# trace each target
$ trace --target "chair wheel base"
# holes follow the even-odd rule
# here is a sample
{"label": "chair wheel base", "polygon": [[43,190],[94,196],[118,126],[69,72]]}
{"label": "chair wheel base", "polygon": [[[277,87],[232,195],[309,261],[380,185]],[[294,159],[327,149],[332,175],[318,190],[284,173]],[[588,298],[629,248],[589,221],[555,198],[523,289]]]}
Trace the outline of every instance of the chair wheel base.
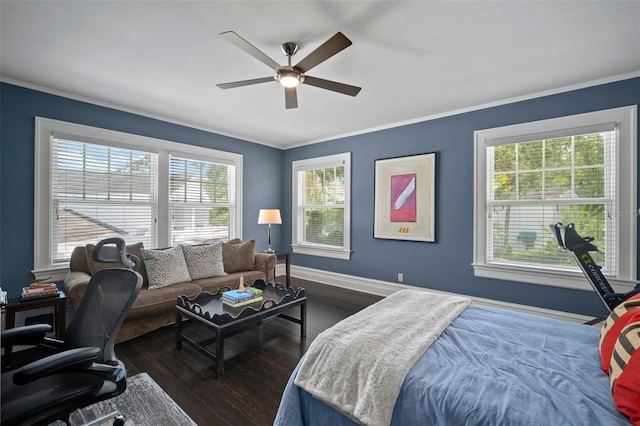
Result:
{"label": "chair wheel base", "polygon": [[120,414],[115,417],[113,422],[113,426],[124,426],[125,422],[126,422],[126,418],[124,415]]}

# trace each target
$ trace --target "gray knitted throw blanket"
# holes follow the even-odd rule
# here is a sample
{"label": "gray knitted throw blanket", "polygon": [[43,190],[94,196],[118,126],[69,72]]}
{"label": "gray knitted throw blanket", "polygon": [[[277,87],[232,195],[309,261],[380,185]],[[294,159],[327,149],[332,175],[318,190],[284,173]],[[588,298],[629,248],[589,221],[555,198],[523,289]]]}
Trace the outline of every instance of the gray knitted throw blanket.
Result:
{"label": "gray knitted throw blanket", "polygon": [[294,382],[313,396],[361,424],[374,426],[390,424],[394,407],[405,377],[417,360],[448,326],[472,301],[467,298],[438,294],[417,290],[401,290],[349,317],[321,333],[311,344]]}

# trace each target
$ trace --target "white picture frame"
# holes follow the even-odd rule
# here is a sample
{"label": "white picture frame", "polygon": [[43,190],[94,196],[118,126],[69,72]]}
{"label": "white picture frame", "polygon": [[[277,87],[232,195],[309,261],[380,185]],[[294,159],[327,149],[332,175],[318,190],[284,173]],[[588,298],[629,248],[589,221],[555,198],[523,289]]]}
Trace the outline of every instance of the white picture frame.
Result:
{"label": "white picture frame", "polygon": [[375,160],[375,183],[374,190],[375,194],[374,221],[374,238],[431,242],[435,242],[435,205],[436,153],[428,153],[409,156]]}

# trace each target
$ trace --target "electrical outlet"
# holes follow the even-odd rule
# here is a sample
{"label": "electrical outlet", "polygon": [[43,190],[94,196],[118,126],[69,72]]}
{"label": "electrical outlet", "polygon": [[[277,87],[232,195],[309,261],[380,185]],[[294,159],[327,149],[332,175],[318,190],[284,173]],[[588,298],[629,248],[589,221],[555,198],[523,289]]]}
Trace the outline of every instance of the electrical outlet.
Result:
{"label": "electrical outlet", "polygon": [[404,273],[400,272],[398,274],[398,282],[403,282],[404,276],[403,278],[403,274]]}

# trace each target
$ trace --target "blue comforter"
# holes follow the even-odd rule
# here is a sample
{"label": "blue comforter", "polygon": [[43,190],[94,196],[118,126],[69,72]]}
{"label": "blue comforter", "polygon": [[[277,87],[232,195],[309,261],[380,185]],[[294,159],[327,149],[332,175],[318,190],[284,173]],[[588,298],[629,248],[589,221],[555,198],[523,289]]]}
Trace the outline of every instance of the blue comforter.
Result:
{"label": "blue comforter", "polygon": [[[611,394],[608,376],[601,370],[598,349],[599,328],[566,322],[494,308],[472,305],[458,317],[413,366],[405,379],[393,413],[392,425],[628,425],[628,419],[616,410]],[[306,425],[354,425],[350,419],[319,401],[293,383],[299,364],[286,386],[274,424],[283,426]]]}

